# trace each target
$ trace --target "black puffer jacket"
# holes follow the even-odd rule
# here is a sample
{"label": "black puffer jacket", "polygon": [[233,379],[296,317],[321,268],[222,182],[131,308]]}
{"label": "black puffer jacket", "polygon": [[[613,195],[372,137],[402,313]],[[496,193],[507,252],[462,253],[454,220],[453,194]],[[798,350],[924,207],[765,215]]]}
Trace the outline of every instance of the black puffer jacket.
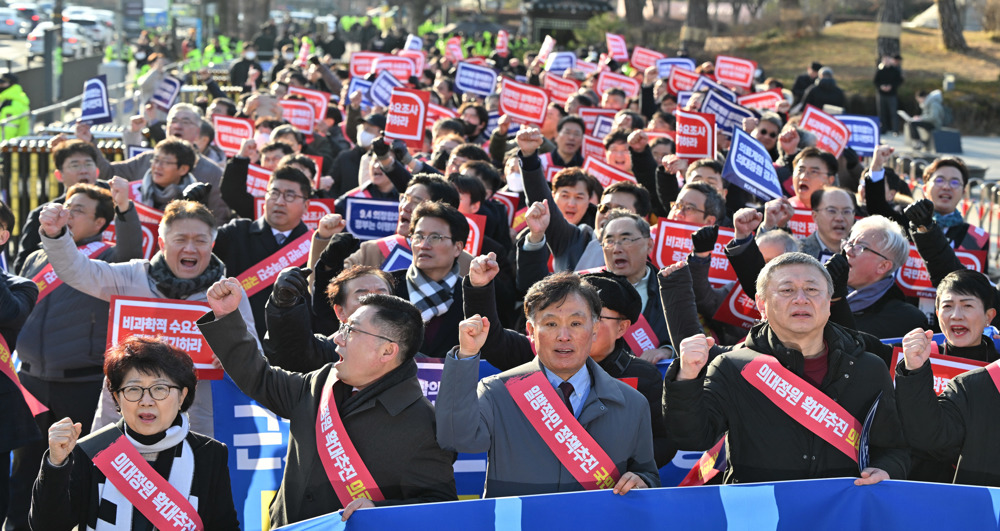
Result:
{"label": "black puffer jacket", "polygon": [[[857,463],[790,417],[744,379],[740,372],[752,360],[760,354],[775,356],[781,365],[804,378],[804,358],[800,352],[786,348],[765,323],[753,327],[743,348],[716,357],[709,365],[704,379],[677,381],[678,363],[668,370],[664,384],[664,415],[668,433],[680,448],[707,449],[724,433],[728,431],[728,468],[725,475],[725,483],[758,482],[852,476],[859,476]],[[836,401],[857,419],[863,420],[877,398],[881,394],[870,436],[870,466],[884,470],[894,479],[906,479],[910,458],[896,409],[892,385],[884,363],[877,357],[865,351],[863,342],[854,332],[834,324],[827,324],[823,335],[828,348],[829,371],[818,389]]]}

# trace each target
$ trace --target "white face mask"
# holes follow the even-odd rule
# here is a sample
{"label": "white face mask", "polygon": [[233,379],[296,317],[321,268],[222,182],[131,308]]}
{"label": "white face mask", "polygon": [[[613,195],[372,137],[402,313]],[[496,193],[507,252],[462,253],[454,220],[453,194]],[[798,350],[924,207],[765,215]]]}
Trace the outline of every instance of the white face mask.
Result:
{"label": "white face mask", "polygon": [[377,136],[363,129],[362,125],[358,133],[358,145],[364,148],[368,148],[372,145],[373,141]]}
{"label": "white face mask", "polygon": [[134,55],[135,59],[140,60],[144,60],[147,56],[145,52],[136,52]]}
{"label": "white face mask", "polygon": [[243,55],[245,59],[253,61],[256,57],[256,52],[251,51],[247,51]]}
{"label": "white face mask", "polygon": [[522,173],[517,172],[507,174],[507,189],[516,192],[522,192],[524,188]]}
{"label": "white face mask", "polygon": [[296,56],[295,55],[294,53],[287,53],[283,54],[284,61],[290,61],[294,60]]}
{"label": "white face mask", "polygon": [[256,132],[254,136],[255,142],[258,148],[262,147],[270,141],[269,133]]}

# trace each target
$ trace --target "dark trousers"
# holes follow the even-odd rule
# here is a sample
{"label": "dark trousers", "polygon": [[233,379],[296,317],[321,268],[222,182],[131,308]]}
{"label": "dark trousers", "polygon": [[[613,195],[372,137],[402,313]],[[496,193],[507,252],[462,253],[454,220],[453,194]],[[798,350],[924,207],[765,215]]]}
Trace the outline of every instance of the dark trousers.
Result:
{"label": "dark trousers", "polygon": [[46,381],[21,373],[19,379],[26,389],[42,403],[49,407],[49,411],[36,416],[35,419],[43,435],[43,440],[22,447],[13,451],[13,468],[10,479],[9,503],[5,531],[28,531],[28,513],[30,506],[32,489],[40,467],[41,461],[48,446],[47,429],[53,424],[66,417],[83,424],[83,430],[80,437],[86,436],[89,432],[101,392],[102,380],[90,382],[54,382]]}
{"label": "dark trousers", "polygon": [[883,134],[888,131],[895,132],[899,132],[898,99],[897,95],[889,95],[877,90],[876,95],[878,111],[878,115],[880,122],[880,129]]}
{"label": "dark trousers", "polygon": [[919,121],[912,121],[907,124],[907,131],[906,136],[908,143],[924,148],[928,146],[928,141],[924,141],[921,137],[920,130],[924,130],[928,139],[930,139],[932,131],[936,128],[934,126],[931,122]]}

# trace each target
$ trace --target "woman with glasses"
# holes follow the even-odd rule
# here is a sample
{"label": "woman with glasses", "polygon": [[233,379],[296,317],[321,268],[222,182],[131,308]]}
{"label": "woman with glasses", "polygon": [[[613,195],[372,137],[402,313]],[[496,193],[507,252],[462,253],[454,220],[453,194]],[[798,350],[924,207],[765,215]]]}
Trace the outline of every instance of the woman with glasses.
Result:
{"label": "woman with glasses", "polygon": [[197,380],[192,360],[186,353],[159,339],[131,337],[106,353],[104,368],[109,389],[123,417],[120,421],[79,440],[81,424],[69,418],[62,419],[49,429],[47,450],[33,491],[30,521],[32,529],[58,530],[81,529],[164,529],[166,522],[194,522],[194,529],[240,529],[231,493],[227,447],[212,438],[192,432],[186,412],[194,400]]}

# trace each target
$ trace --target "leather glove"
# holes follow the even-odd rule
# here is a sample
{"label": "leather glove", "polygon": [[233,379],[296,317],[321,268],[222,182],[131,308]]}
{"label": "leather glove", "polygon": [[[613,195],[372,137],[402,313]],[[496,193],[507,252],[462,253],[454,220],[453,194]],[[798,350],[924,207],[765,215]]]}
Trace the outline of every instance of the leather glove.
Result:
{"label": "leather glove", "polygon": [[921,226],[926,227],[933,223],[934,203],[928,199],[923,199],[909,206],[904,210],[904,214],[908,219],[912,225],[919,227]]}
{"label": "leather glove", "polygon": [[305,295],[308,291],[308,277],[311,273],[311,269],[292,266],[284,269],[280,272],[275,281],[271,296],[272,301],[279,307],[286,308],[293,306],[299,302]]}
{"label": "leather glove", "polygon": [[339,271],[343,269],[345,259],[360,248],[361,242],[354,235],[347,232],[342,232],[333,236],[322,253],[319,261],[327,268]]}
{"label": "leather glove", "polygon": [[713,225],[703,227],[694,232],[691,237],[693,244],[693,252],[697,253],[712,252],[715,248],[719,230],[718,226]]}
{"label": "leather glove", "polygon": [[849,275],[850,266],[845,254],[842,252],[833,256],[826,261],[825,266],[832,278],[833,282],[833,290],[832,299],[840,299],[846,297],[848,293],[848,287],[847,283]]}
{"label": "leather glove", "polygon": [[405,166],[413,159],[409,152],[405,141],[398,139],[392,141],[392,145],[391,148],[396,160]]}
{"label": "leather glove", "polygon": [[182,191],[182,199],[198,202],[208,207],[208,198],[212,188],[212,185],[208,183],[198,182],[189,185]]}
{"label": "leather glove", "polygon": [[386,143],[386,139],[384,136],[380,136],[374,140],[372,144],[372,148],[373,152],[378,160],[383,159],[389,153],[390,149],[390,145]]}

